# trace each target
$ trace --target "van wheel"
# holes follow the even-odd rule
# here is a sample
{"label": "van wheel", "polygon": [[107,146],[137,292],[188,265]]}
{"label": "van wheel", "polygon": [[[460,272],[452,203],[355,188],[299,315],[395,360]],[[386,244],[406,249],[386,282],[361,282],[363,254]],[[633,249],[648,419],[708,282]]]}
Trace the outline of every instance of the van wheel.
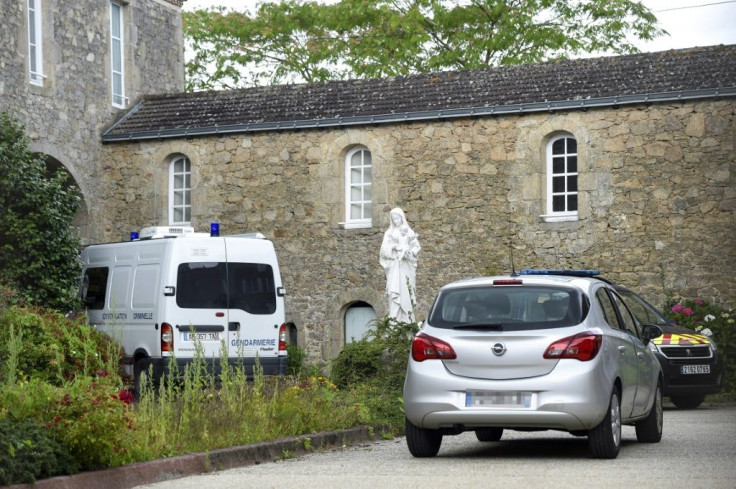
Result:
{"label": "van wheel", "polygon": [[143,388],[152,389],[153,387],[151,372],[149,368],[151,363],[149,358],[141,358],[134,363],[134,398],[136,401],[140,400],[141,394]]}
{"label": "van wheel", "polygon": [[499,441],[502,437],[503,432],[503,428],[480,428],[475,430],[475,433],[478,440],[482,442],[492,442]]}
{"label": "van wheel", "polygon": [[589,447],[594,458],[616,458],[619,452],[621,444],[621,414],[618,390],[614,386],[611,396],[608,408],[605,416],[599,425],[589,431],[588,435]]}
{"label": "van wheel", "polygon": [[411,454],[415,457],[434,457],[438,453],[443,437],[442,433],[438,430],[425,429],[416,426],[406,419],[405,422],[407,445]]}

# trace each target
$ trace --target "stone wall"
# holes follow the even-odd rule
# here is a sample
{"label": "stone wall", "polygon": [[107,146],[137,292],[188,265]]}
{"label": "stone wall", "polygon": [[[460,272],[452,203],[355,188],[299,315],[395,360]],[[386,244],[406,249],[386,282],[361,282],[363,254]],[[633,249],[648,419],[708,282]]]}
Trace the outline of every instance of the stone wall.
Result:
{"label": "stone wall", "polygon": [[[103,235],[96,225],[102,219],[95,211],[100,208],[100,134],[125,111],[111,105],[110,75],[109,2],[66,0],[45,0],[41,1],[44,86],[29,84],[28,49],[27,0],[0,0],[0,111],[6,111],[16,116],[25,124],[31,140],[31,149],[49,156],[68,169],[85,197],[85,208],[89,215],[83,216],[85,237],[92,242]],[[184,87],[182,30],[180,7],[162,0],[138,0],[124,7],[125,31],[125,87],[131,106],[144,94],[182,91]]]}
{"label": "stone wall", "polygon": [[[725,100],[511,116],[323,130],[287,131],[106,145],[102,161],[104,240],[126,240],[130,230],[167,223],[167,166],[173,153],[189,156],[193,169],[193,226],[204,231],[212,220],[220,222],[223,233],[260,231],[275,242],[287,291],[287,319],[296,323],[299,341],[313,361],[330,360],[344,347],[344,308],[358,300],[373,304],[380,318],[386,314],[383,273],[377,255],[388,220],[387,209],[402,206],[422,245],[417,276],[417,319],[424,319],[437,288],[450,281],[473,276],[510,272],[510,248],[516,268],[598,268],[608,276],[641,292],[659,306],[671,292],[736,306],[736,199],[735,100]],[[545,223],[545,141],[562,130],[578,139],[580,202],[578,221]],[[373,154],[374,217],[372,229],[343,230],[344,157],[349,148],[359,144],[366,146]]]}

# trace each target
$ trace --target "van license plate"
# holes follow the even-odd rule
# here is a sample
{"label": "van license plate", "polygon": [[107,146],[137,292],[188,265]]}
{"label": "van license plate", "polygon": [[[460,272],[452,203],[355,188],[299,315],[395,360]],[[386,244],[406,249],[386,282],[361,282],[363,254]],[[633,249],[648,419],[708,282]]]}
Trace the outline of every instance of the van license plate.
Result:
{"label": "van license plate", "polygon": [[682,365],[681,368],[681,374],[710,374],[710,365]]}
{"label": "van license plate", "polygon": [[207,332],[205,333],[183,333],[183,341],[218,341],[220,340],[218,332]]}

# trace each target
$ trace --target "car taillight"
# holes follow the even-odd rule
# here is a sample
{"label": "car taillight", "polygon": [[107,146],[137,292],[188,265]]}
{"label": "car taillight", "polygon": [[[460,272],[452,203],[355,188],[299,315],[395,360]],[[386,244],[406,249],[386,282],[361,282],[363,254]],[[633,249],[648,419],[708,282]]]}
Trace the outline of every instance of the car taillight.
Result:
{"label": "car taillight", "polygon": [[286,350],[286,325],[282,324],[279,331],[279,338],[278,351],[282,351]]}
{"label": "car taillight", "polygon": [[563,358],[572,359],[576,359],[582,361],[588,361],[595,358],[601,347],[603,337],[599,334],[585,332],[579,334],[561,339],[551,344],[546,350],[543,356],[547,359],[559,359]]}
{"label": "car taillight", "polygon": [[414,338],[412,342],[412,357],[415,361],[419,362],[430,359],[441,359],[443,360],[456,358],[456,354],[451,346],[447,343],[437,338],[432,337],[423,333],[419,333]]}
{"label": "car taillight", "polygon": [[162,323],[161,328],[161,352],[173,352],[174,350],[173,331],[172,326],[168,323]]}

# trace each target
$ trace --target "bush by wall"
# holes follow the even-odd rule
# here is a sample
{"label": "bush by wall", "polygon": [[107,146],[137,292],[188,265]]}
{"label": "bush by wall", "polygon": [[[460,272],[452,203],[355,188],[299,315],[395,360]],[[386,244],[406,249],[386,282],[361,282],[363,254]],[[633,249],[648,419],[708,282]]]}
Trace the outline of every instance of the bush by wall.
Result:
{"label": "bush by wall", "polygon": [[15,118],[4,112],[0,112],[0,223],[0,264],[0,280],[12,283],[22,298],[36,305],[62,310],[71,310],[76,302],[75,294],[82,265],[77,257],[81,239],[75,234],[72,224],[81,201],[78,190],[69,184],[70,176],[66,170],[49,173],[45,160],[29,150],[29,140],[25,133],[25,127]]}
{"label": "bush by wall", "polygon": [[331,380],[341,389],[350,389],[356,398],[364,399],[365,407],[376,422],[401,429],[404,423],[403,414],[403,387],[412,338],[418,330],[417,323],[403,323],[388,317],[375,321],[366,338],[362,340],[347,344],[331,365]]}

